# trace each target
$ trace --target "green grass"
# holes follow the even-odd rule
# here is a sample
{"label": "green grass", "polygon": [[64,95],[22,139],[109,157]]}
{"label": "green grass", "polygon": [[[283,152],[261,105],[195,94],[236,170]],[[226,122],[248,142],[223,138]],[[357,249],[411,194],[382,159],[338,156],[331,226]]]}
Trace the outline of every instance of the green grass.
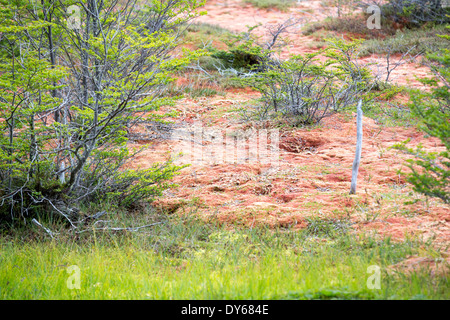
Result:
{"label": "green grass", "polygon": [[[392,242],[388,239],[378,240],[372,237],[358,237],[349,233],[344,220],[327,220],[323,222],[313,218],[313,226],[302,231],[295,231],[284,229],[270,230],[262,227],[254,228],[233,228],[195,219],[188,214],[183,218],[174,216],[146,218],[144,224],[150,219],[163,219],[165,223],[139,233],[84,233],[76,237],[63,233],[55,240],[46,239],[38,229],[12,235],[3,234],[0,240],[0,299],[275,299],[408,299],[420,297],[430,299],[450,299],[448,279],[441,277],[433,277],[425,270],[410,274],[389,275],[385,268],[429,246],[419,241]],[[381,290],[367,288],[367,267],[377,264],[381,269]],[[68,289],[67,282],[72,275],[67,268],[74,265],[80,269],[80,289]],[[134,216],[133,220],[145,218]]]}
{"label": "green grass", "polygon": [[242,1],[245,3],[249,3],[258,8],[265,9],[269,9],[273,8],[277,9],[281,11],[286,11],[293,6],[294,6],[297,1],[298,0],[246,0]]}

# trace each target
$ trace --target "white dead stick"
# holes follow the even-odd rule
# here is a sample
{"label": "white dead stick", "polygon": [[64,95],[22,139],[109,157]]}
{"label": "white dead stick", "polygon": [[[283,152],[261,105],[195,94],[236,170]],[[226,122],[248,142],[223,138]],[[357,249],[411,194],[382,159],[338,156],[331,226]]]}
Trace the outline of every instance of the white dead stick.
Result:
{"label": "white dead stick", "polygon": [[156,225],[163,224],[166,222],[164,221],[160,222],[158,222],[147,225],[140,226],[136,227],[123,227],[125,228],[117,227],[113,227],[95,228],[87,229],[75,232],[78,234],[86,232],[95,230],[96,231],[127,231],[134,232],[139,230],[143,228],[151,227]]}
{"label": "white dead stick", "polygon": [[48,234],[49,234],[52,239],[54,238],[53,233],[52,231],[45,227],[41,224],[35,219],[33,217],[32,221],[34,224],[40,227],[46,231],[47,233]]}
{"label": "white dead stick", "polygon": [[355,194],[356,192],[357,178],[360,161],[361,157],[362,143],[362,110],[361,106],[362,104],[362,100],[360,100],[357,107],[357,134],[356,151],[352,169],[352,178],[351,185],[350,194]]}

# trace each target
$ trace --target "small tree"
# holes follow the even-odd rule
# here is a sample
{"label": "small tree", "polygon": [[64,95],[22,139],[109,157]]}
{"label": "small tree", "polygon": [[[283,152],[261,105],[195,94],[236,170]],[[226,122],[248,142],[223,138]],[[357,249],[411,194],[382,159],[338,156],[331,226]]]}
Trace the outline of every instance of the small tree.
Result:
{"label": "small tree", "polygon": [[[109,199],[120,205],[130,205],[141,199],[150,199],[167,187],[166,180],[172,177],[179,168],[168,162],[140,172],[124,170],[123,165],[136,153],[127,147],[129,131],[144,119],[156,119],[152,113],[163,105],[171,105],[174,101],[164,96],[165,86],[172,80],[171,74],[188,63],[197,53],[175,58],[172,53],[187,22],[198,14],[197,9],[205,1],[193,0],[156,0],[138,1],[97,0],[77,1],[73,0],[11,1],[0,0],[0,25],[2,62],[0,66],[0,124],[7,133],[0,137],[0,212],[4,218],[7,212],[11,217],[26,217],[44,206],[57,212],[72,221],[71,214],[76,213],[81,203]],[[72,12],[79,12],[80,25],[67,23]],[[75,6],[77,10],[68,10]]]}

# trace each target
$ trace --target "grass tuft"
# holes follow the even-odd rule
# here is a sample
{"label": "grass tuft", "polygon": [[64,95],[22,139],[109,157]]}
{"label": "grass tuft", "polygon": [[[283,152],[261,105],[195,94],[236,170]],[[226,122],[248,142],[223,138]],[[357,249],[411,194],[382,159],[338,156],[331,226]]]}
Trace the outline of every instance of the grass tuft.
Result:
{"label": "grass tuft", "polygon": [[264,9],[277,9],[281,11],[287,11],[293,6],[294,6],[297,1],[298,0],[244,0],[244,3],[248,3],[253,5],[254,7]]}

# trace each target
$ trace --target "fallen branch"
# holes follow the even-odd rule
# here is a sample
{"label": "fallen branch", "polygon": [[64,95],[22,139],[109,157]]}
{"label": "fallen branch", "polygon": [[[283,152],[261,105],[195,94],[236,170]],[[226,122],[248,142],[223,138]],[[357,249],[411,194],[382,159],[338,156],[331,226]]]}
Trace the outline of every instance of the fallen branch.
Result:
{"label": "fallen branch", "polygon": [[143,228],[151,227],[157,225],[165,223],[165,221],[161,222],[157,222],[152,224],[136,227],[127,227],[123,228],[115,227],[92,228],[90,228],[80,231],[75,232],[78,234],[83,233],[89,231],[129,231],[134,232],[139,230]]}
{"label": "fallen branch", "polygon": [[52,239],[54,239],[53,233],[54,234],[52,231],[45,227],[35,219],[33,217],[32,222],[33,223],[39,227],[45,230],[47,234],[49,234]]}
{"label": "fallen branch", "polygon": [[78,222],[78,223],[82,223],[86,221],[96,220],[103,216],[104,215],[108,214],[109,213],[105,211],[101,211],[94,214],[95,215],[88,216]]}

